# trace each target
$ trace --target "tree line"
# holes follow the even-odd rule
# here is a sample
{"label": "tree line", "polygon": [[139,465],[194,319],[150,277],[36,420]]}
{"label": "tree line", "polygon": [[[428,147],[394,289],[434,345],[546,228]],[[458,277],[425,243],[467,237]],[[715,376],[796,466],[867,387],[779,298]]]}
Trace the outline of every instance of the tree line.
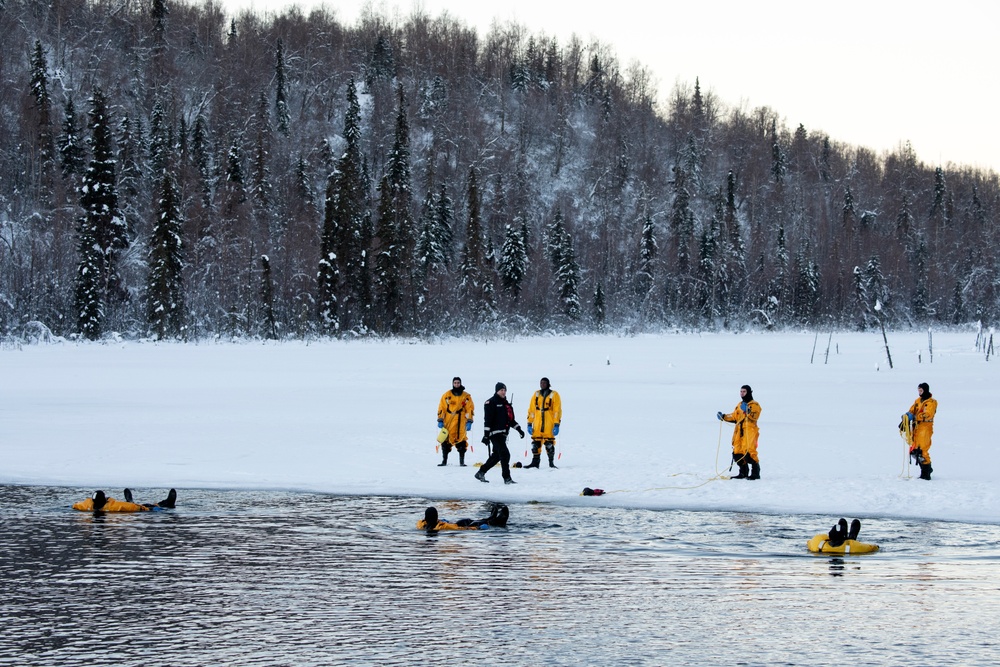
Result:
{"label": "tree line", "polygon": [[421,12],[395,20],[368,9],[354,25],[344,25],[327,9],[227,16],[217,3],[189,4],[164,0],[0,0],[0,123],[0,336],[19,336],[31,322],[60,335],[97,339],[110,334],[157,338],[415,335],[625,329],[823,326],[856,328],[995,321],[998,313],[997,173],[958,165],[926,165],[906,143],[882,155],[785,122],[775,109],[725,105],[696,81],[677,85],[661,101],[650,71],[636,62],[623,68],[609,46],[572,37],[565,43],[509,22],[481,35],[454,17]]}

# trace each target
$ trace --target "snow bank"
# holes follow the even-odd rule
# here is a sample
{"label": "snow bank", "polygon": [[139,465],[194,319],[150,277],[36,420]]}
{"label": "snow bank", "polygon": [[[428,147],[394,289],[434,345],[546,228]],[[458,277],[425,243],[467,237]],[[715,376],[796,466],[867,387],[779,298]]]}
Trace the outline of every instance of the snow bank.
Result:
{"label": "snow bank", "polygon": [[[880,333],[835,333],[826,359],[828,332],[818,337],[810,333],[546,337],[505,341],[258,343],[161,344],[124,342],[38,345],[0,351],[0,483],[62,485],[98,488],[143,487],[292,489],[347,494],[381,494],[639,507],[906,517],[1000,523],[1000,499],[991,464],[996,449],[989,421],[999,361],[987,360],[975,348],[975,333],[936,333],[931,364],[926,333],[891,333],[889,340],[895,368],[889,369]],[[481,406],[498,380],[506,383],[520,422],[541,376],[548,376],[564,401],[557,470],[514,470],[515,486],[503,486],[498,469],[489,473],[490,485],[474,480],[474,467],[436,467],[436,406],[456,374],[461,376],[478,406],[468,463],[486,460],[481,438]],[[762,479],[758,482],[711,480],[729,467],[732,425],[717,422],[716,411],[732,411],[746,382],[762,406],[760,450]],[[925,380],[940,403],[934,437],[932,482],[902,478],[907,457],[895,426]],[[528,444],[512,435],[513,460],[524,460]],[[600,497],[580,497],[585,486],[615,491]]]}

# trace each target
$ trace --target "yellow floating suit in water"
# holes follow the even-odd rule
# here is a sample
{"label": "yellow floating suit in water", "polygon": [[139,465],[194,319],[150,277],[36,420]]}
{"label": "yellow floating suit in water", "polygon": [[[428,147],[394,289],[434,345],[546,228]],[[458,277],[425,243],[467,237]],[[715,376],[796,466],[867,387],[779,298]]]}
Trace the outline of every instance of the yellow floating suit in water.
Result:
{"label": "yellow floating suit in water", "polygon": [[848,539],[838,546],[832,546],[829,542],[829,534],[824,533],[816,535],[808,541],[807,546],[809,551],[813,553],[836,554],[856,554],[873,553],[879,551],[879,545],[864,543],[854,540]]}

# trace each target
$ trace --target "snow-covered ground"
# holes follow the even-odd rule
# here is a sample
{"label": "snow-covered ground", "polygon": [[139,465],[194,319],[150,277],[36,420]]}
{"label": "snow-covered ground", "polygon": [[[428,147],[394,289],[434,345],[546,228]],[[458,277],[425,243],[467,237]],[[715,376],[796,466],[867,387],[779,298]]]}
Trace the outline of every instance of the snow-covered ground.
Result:
{"label": "snow-covered ground", "polygon": [[[0,349],[0,483],[151,489],[182,488],[294,489],[345,494],[379,494],[617,506],[931,518],[1000,523],[1000,450],[995,439],[995,397],[1000,364],[975,350],[975,332],[934,333],[931,364],[927,332],[889,334],[894,369],[890,369],[880,333],[834,333],[826,360],[828,332],[820,333],[812,361],[815,332],[793,333],[540,337],[501,341],[450,339],[431,343],[326,341],[322,342],[161,344],[125,342],[98,344],[61,343]],[[498,380],[506,383],[520,422],[541,376],[548,376],[563,400],[558,469],[514,470],[516,485],[504,486],[498,468],[490,471],[488,486],[473,479],[474,467],[459,468],[455,452],[444,469],[436,450],[436,405],[456,374],[461,376],[478,406],[467,463],[484,461],[480,408]],[[761,481],[711,479],[729,468],[732,425],[717,422],[716,411],[732,411],[746,382],[764,409],[760,421]],[[896,425],[914,399],[918,382],[928,382],[939,403],[933,446],[934,481],[901,478],[907,459]],[[524,460],[529,445],[512,434],[514,460]],[[599,497],[581,497],[584,486],[615,492]]]}

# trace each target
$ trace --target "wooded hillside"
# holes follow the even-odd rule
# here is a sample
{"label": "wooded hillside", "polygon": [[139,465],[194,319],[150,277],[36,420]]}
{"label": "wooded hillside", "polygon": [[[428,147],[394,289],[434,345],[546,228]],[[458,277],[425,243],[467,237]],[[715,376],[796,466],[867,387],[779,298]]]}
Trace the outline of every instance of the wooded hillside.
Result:
{"label": "wooded hillside", "polygon": [[883,155],[783,121],[779,109],[730,107],[692,81],[661,95],[648,68],[621,65],[607,44],[566,42],[508,23],[480,36],[455,17],[416,13],[399,22],[371,13],[346,26],[325,10],[228,17],[217,3],[189,4],[164,0],[0,0],[0,336],[19,337],[29,330],[99,339],[113,332],[132,337],[415,335],[616,329],[785,327],[794,325],[870,327],[881,317],[891,326],[997,320],[1000,189],[996,172],[921,162],[908,145]]}

